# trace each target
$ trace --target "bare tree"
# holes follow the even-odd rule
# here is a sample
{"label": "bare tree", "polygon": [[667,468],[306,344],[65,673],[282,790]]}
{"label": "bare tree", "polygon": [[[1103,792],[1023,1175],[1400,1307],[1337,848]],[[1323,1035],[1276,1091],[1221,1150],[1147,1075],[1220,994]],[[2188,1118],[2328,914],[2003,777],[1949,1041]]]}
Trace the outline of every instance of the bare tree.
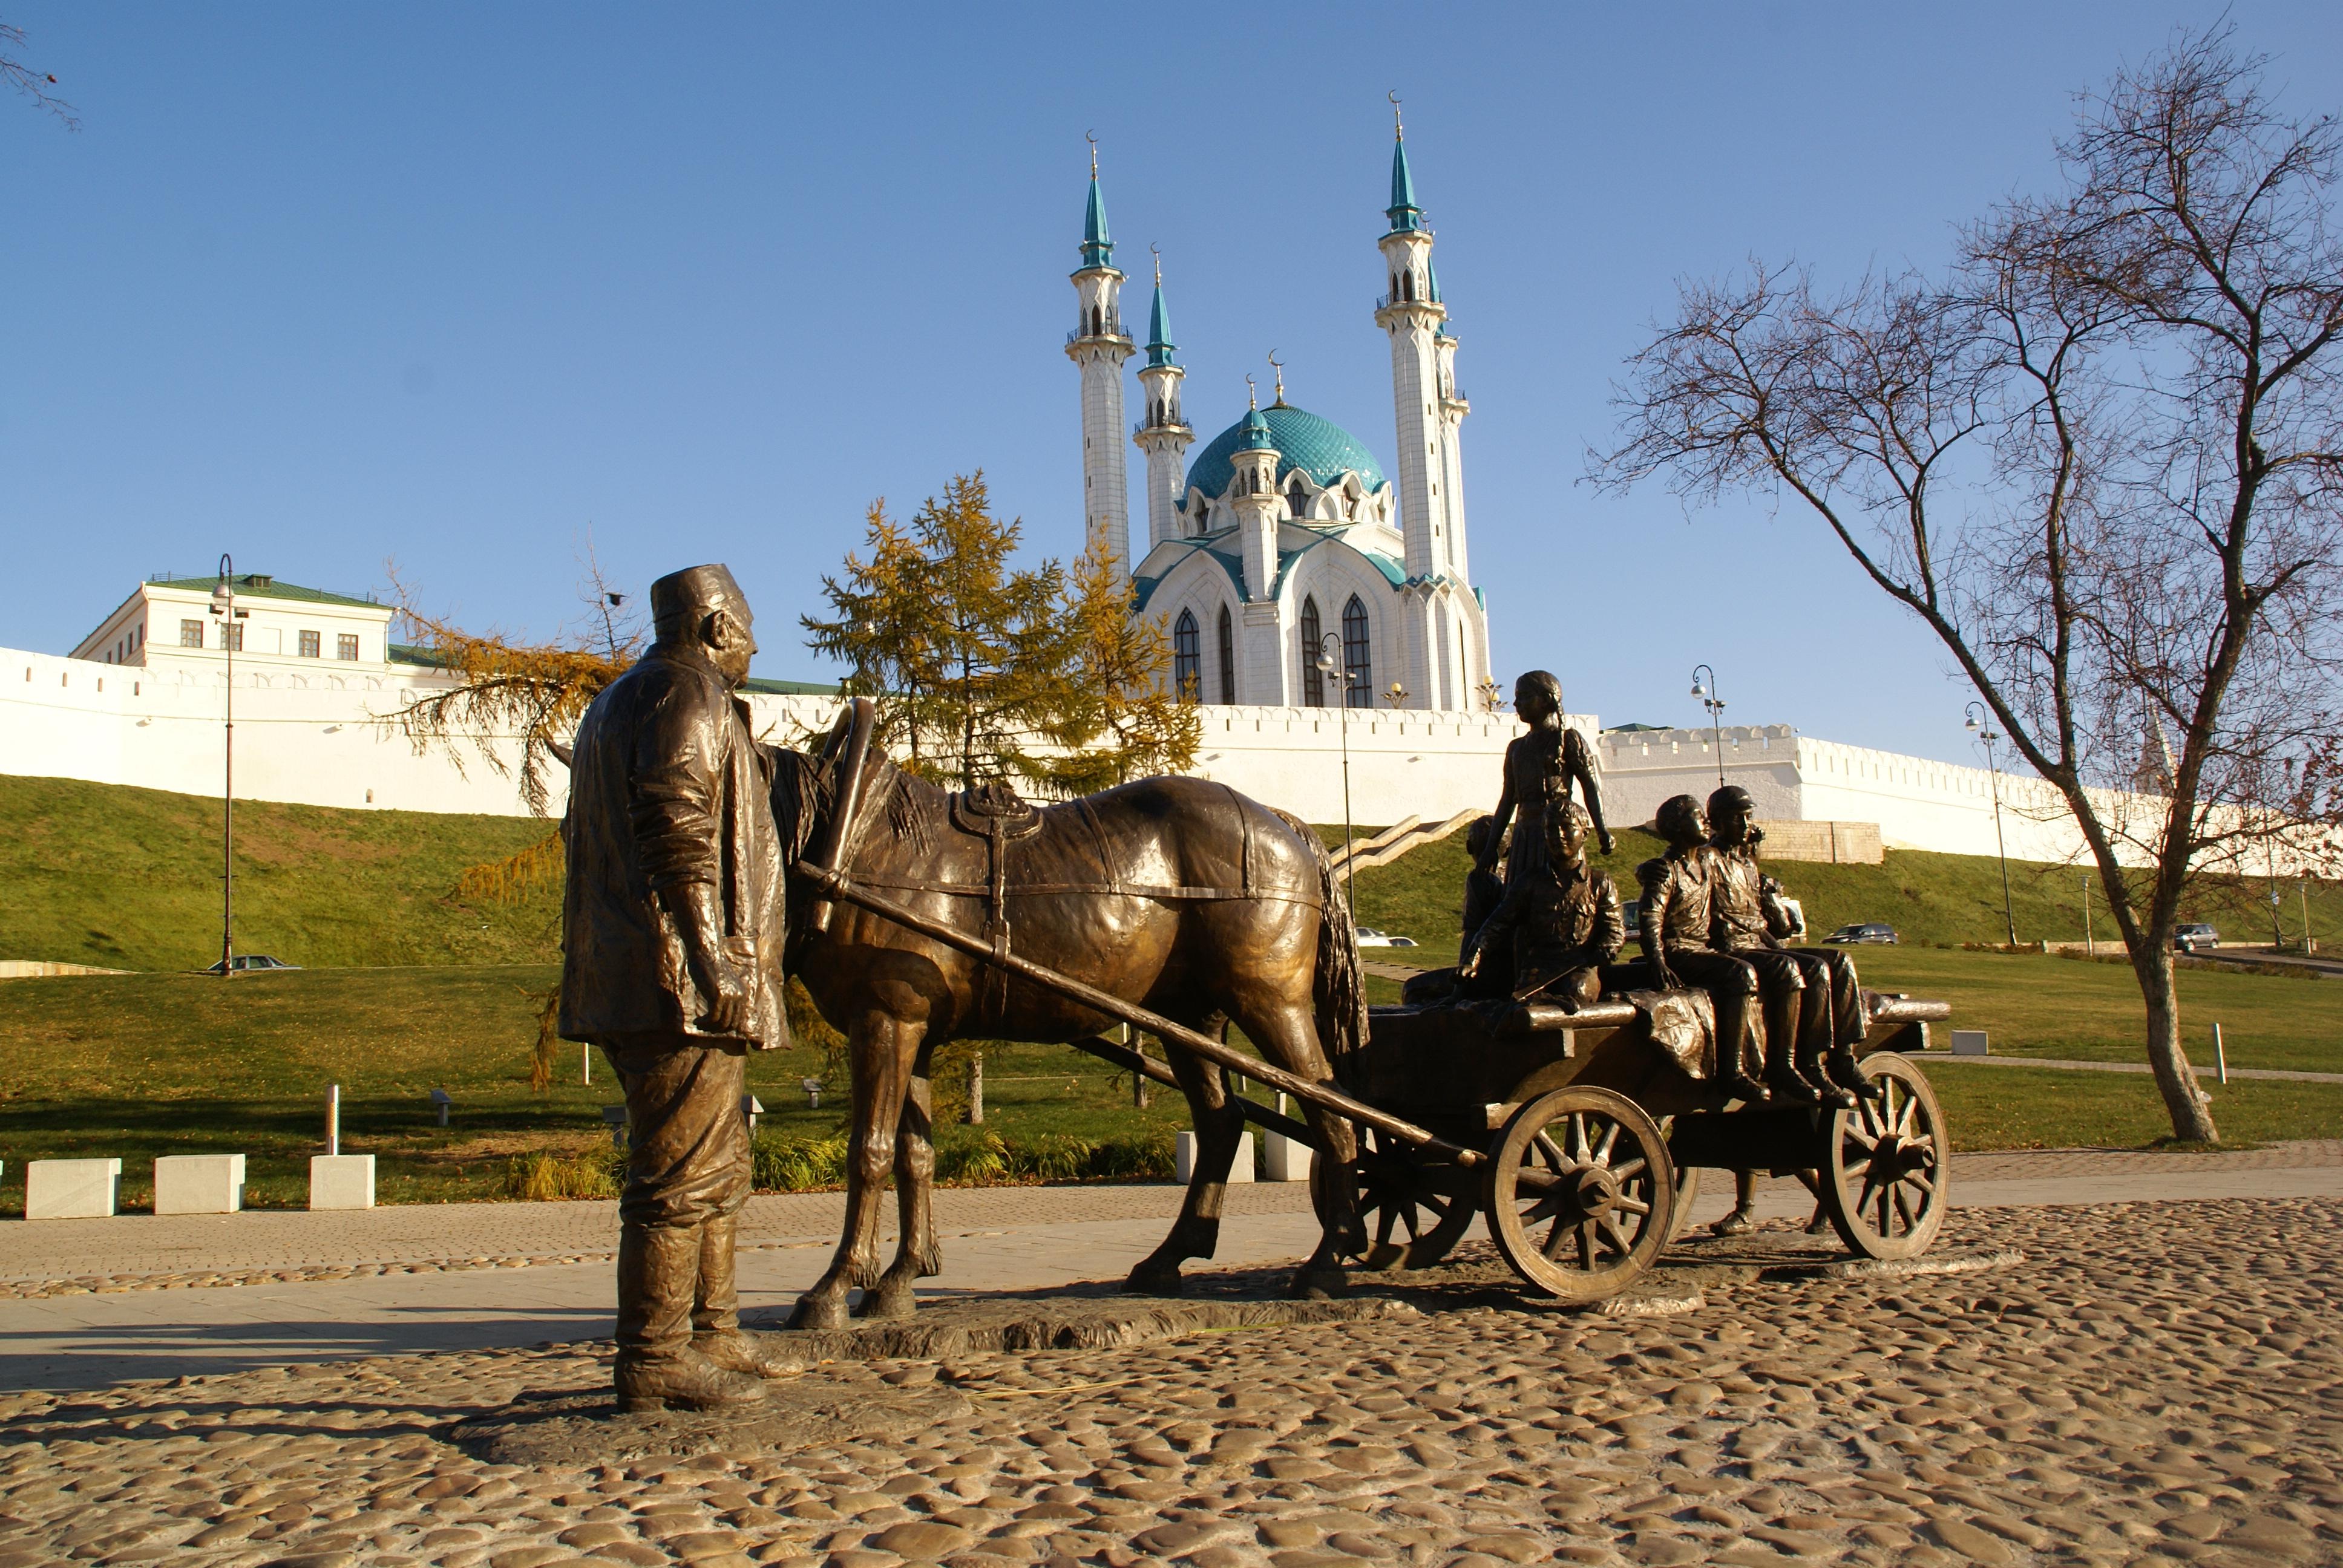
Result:
{"label": "bare tree", "polygon": [[22,28],[0,22],[0,79],[35,107],[53,115],[67,131],[78,131],[81,123],[72,106],[55,92],[59,83],[55,75],[25,63],[22,57],[27,39]]}
{"label": "bare tree", "polygon": [[[2237,54],[2227,28],[2189,35],[2082,104],[2074,133],[2059,144],[2064,190],[2005,203],[1966,229],[1947,275],[1875,276],[1833,293],[1795,266],[1681,287],[1676,321],[1628,362],[1620,445],[1590,459],[1596,482],[1620,488],[1655,476],[1694,499],[1753,489],[1792,498],[1824,522],[1877,586],[1924,620],[1996,717],[2016,751],[2064,799],[2081,829],[2147,1004],[2147,1051],[2178,1139],[2215,1142],[2218,1131],[2180,1045],[2171,941],[2183,895],[2198,868],[2235,861],[2249,840],[2335,820],[2343,437],[2336,338],[2343,327],[2343,251],[2331,229],[2338,144],[2334,120],[2281,117],[2262,87],[2266,61]],[[2151,811],[2122,795],[2150,724],[2179,737],[2168,788]]]}

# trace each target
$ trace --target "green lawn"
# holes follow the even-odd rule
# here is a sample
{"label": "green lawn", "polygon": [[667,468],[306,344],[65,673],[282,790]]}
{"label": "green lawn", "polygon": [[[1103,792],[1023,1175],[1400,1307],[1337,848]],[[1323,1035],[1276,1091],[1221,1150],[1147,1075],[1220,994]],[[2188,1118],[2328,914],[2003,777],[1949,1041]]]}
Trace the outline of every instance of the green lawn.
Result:
{"label": "green lawn", "polygon": [[[555,1088],[540,1096],[528,1089],[537,996],[556,980],[553,965],[318,970],[233,980],[170,973],[0,981],[0,1211],[22,1211],[24,1161],[42,1157],[121,1156],[126,1204],[151,1201],[151,1161],[156,1154],[243,1151],[250,1155],[248,1201],[256,1205],[306,1202],[307,1158],[322,1151],[326,1085],[341,1083],[344,1151],[378,1155],[378,1194],[386,1202],[503,1197],[508,1158],[541,1150],[568,1155],[608,1145],[600,1108],[622,1098],[598,1055],[590,1085],[580,1082],[581,1048],[564,1045]],[[987,1051],[988,1129],[1019,1136],[1124,1137],[1187,1125],[1178,1095],[1156,1092],[1145,1112],[1131,1109],[1129,1085],[1103,1062],[1060,1046],[994,1046]],[[749,1085],[769,1110],[759,1131],[782,1136],[829,1137],[842,1130],[843,1083],[811,1111],[799,1084],[822,1070],[818,1054],[805,1050],[750,1056]],[[445,1087],[456,1101],[449,1129],[438,1129],[428,1095]]]}
{"label": "green lawn", "polygon": [[[238,951],[269,953],[297,965],[480,964],[550,960],[558,953],[558,882],[541,886],[518,903],[455,900],[449,893],[466,868],[500,860],[549,835],[553,824],[531,819],[356,810],[240,801],[236,805],[236,918]],[[221,806],[216,799],[55,779],[0,777],[0,817],[11,829],[0,840],[0,957],[141,970],[197,969],[219,958]]]}

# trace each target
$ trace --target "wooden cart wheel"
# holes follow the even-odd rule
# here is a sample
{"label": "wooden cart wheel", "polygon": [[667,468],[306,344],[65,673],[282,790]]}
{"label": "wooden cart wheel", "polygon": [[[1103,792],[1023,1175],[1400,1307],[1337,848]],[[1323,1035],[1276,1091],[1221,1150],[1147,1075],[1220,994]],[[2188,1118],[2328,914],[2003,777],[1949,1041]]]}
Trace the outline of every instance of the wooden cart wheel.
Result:
{"label": "wooden cart wheel", "polygon": [[1483,1198],[1491,1232],[1503,1256],[1524,1279],[1567,1302],[1594,1302],[1614,1294],[1645,1271],[1673,1236],[1676,1178],[1664,1136],[1652,1118],[1620,1093],[1591,1086],[1571,1085],[1552,1091],[1521,1106],[1506,1122],[1489,1160]]}
{"label": "wooden cart wheel", "polygon": [[1820,1199],[1832,1224],[1849,1249],[1867,1258],[1891,1260],[1917,1256],[1932,1242],[1946,1212],[1949,1183],[1949,1150],[1942,1113],[1924,1073],[1899,1054],[1882,1051],[1862,1062],[1865,1074],[1879,1083],[1884,1098],[1862,1100],[1855,1109],[1836,1111],[1825,1122]]}
{"label": "wooden cart wheel", "polygon": [[1368,1240],[1367,1250],[1354,1266],[1372,1271],[1426,1268],[1443,1259],[1469,1228],[1477,1210],[1477,1179],[1459,1166],[1429,1161],[1419,1150],[1376,1130],[1363,1128],[1356,1170],[1357,1203]]}

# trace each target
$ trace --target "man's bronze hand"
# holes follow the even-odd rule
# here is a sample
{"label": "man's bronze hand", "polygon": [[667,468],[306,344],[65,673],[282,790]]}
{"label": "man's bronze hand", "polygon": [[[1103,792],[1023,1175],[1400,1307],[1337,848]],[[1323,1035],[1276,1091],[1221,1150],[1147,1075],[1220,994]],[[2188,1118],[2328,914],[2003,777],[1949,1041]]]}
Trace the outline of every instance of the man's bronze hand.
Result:
{"label": "man's bronze hand", "polygon": [[1655,953],[1650,960],[1651,967],[1658,981],[1660,990],[1670,990],[1682,989],[1682,982],[1667,963],[1664,956]]}
{"label": "man's bronze hand", "polygon": [[699,1027],[712,1033],[735,1037],[745,1036],[749,1021],[749,1006],[747,985],[739,967],[712,953],[704,954],[694,967],[701,971],[695,977],[708,1003],[707,1010],[699,1020]]}

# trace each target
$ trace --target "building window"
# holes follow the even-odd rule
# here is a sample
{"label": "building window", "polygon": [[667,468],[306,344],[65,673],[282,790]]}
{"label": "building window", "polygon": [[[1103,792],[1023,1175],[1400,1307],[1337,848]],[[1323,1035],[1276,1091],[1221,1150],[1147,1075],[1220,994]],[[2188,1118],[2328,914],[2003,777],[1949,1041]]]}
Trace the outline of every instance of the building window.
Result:
{"label": "building window", "polygon": [[1236,682],[1232,616],[1224,604],[1218,612],[1217,629],[1220,702],[1224,705],[1233,705],[1236,701]]}
{"label": "building window", "polygon": [[246,628],[244,624],[231,616],[223,619],[221,626],[221,646],[223,649],[233,651],[243,651]]}
{"label": "building window", "polygon": [[1176,621],[1173,635],[1175,691],[1180,700],[1193,703],[1198,700],[1201,678],[1200,638],[1198,624],[1192,612],[1183,609]]}
{"label": "building window", "polygon": [[199,619],[181,619],[180,624],[180,647],[199,648],[205,646],[205,623]]}
{"label": "building window", "polygon": [[1309,515],[1310,498],[1302,482],[1297,474],[1288,487],[1287,496],[1291,515],[1297,520],[1304,518]]}
{"label": "building window", "polygon": [[339,634],[337,640],[337,658],[346,661],[356,661],[358,658],[358,637],[355,634]]}
{"label": "building window", "polygon": [[1303,686],[1303,705],[1314,708],[1325,706],[1324,680],[1317,663],[1322,634],[1321,616],[1313,597],[1305,597],[1299,621]]}
{"label": "building window", "polygon": [[314,658],[321,657],[321,635],[318,631],[304,629],[298,633],[298,655],[304,658]]}
{"label": "building window", "polygon": [[1371,707],[1373,695],[1368,611],[1355,594],[1346,603],[1342,614],[1342,638],[1347,689],[1346,706],[1357,708]]}

